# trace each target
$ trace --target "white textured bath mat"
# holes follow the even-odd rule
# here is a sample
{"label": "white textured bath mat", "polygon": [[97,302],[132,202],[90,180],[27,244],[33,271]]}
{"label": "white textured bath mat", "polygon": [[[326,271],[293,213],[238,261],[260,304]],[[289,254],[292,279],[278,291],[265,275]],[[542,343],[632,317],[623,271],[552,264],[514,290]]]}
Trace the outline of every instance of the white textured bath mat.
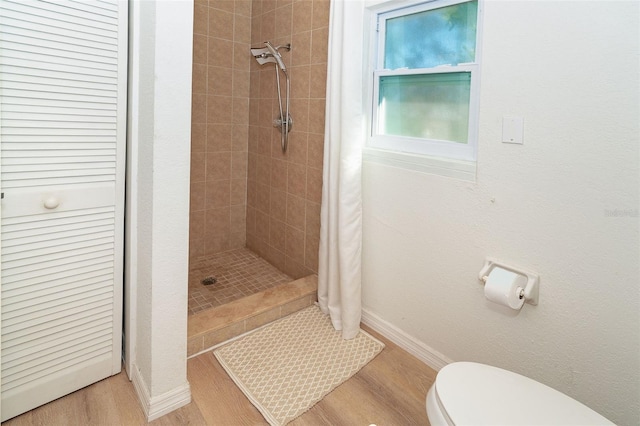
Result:
{"label": "white textured bath mat", "polygon": [[322,313],[317,306],[312,306],[284,318],[214,351],[215,356],[230,376],[271,425],[284,425],[308,410],[330,392],[357,372],[383,350],[384,344],[363,331],[351,340],[344,340],[340,332],[334,329],[328,316]]}

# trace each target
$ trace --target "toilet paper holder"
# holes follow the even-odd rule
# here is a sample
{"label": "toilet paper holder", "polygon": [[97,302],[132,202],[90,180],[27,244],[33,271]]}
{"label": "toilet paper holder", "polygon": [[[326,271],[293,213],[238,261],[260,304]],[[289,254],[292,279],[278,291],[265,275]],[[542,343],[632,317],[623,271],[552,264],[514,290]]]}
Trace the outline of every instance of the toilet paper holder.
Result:
{"label": "toilet paper holder", "polygon": [[487,258],[483,267],[479,273],[479,280],[484,284],[494,267],[499,267],[510,271],[517,274],[525,276],[528,280],[524,289],[521,293],[520,298],[524,298],[526,303],[537,305],[539,298],[539,276],[535,274],[507,265],[493,258]]}

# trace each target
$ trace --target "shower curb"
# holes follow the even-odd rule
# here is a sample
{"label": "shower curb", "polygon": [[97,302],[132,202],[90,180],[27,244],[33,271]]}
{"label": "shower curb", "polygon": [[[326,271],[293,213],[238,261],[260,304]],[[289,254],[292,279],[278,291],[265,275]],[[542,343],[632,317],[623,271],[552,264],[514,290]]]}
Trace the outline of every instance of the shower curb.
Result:
{"label": "shower curb", "polygon": [[197,313],[189,317],[188,326],[187,357],[192,357],[202,352],[213,348],[221,343],[250,331],[302,309],[315,303],[317,299],[317,275],[312,275],[280,285],[218,307]]}

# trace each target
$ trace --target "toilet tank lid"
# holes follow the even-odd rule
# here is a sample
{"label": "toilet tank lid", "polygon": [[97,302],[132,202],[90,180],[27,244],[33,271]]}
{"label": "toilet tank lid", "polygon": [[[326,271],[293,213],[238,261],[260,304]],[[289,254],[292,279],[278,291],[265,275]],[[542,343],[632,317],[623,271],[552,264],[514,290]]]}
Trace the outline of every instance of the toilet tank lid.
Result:
{"label": "toilet tank lid", "polygon": [[436,378],[435,387],[441,408],[445,410],[450,419],[457,425],[612,425],[609,420],[579,402],[552,388],[519,374],[488,365],[470,362],[456,362],[448,365],[441,369]]}

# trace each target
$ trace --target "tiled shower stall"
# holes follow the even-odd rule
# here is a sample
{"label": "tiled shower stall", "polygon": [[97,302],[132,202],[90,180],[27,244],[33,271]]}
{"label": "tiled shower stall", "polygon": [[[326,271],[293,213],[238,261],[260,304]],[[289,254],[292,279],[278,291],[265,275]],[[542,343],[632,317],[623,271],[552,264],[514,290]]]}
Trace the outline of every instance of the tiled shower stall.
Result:
{"label": "tiled shower stall", "polygon": [[[234,0],[195,0],[194,12],[192,136],[191,151],[190,257],[192,265],[223,252],[246,247],[259,255],[293,279],[317,273],[322,175],[329,6],[329,0]],[[280,145],[280,133],[272,124],[279,114],[274,64],[259,65],[250,54],[250,47],[262,47],[265,40],[277,45],[291,43],[292,51],[280,50],[291,77],[291,114],[293,122],[288,151],[283,154]]]}

